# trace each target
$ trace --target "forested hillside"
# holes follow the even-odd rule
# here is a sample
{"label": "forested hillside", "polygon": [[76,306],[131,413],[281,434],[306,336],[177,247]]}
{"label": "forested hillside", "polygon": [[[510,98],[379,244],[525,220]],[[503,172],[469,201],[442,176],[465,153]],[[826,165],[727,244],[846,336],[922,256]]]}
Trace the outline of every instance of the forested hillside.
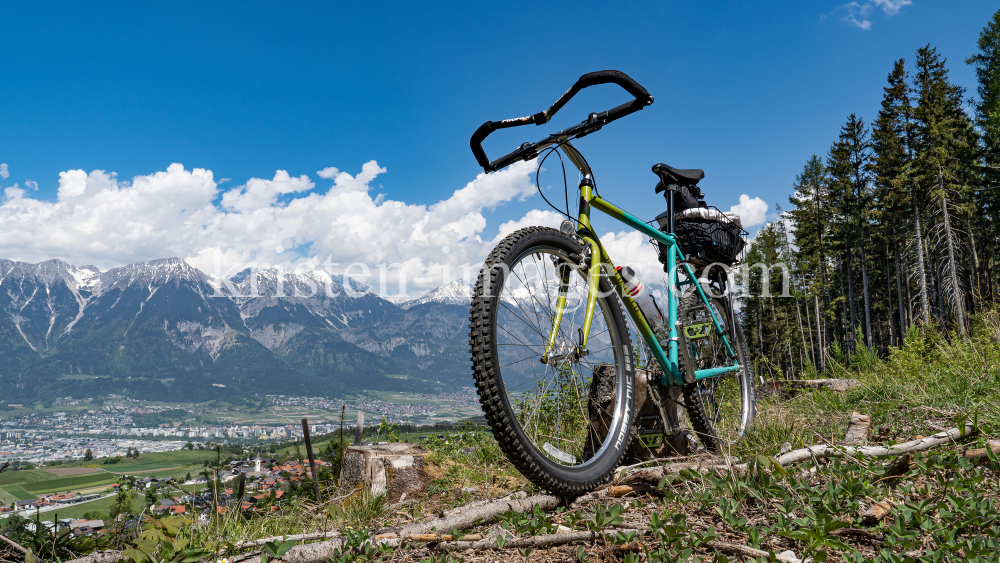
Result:
{"label": "forested hillside", "polygon": [[[998,11],[979,36],[979,51],[963,62],[973,66],[979,83],[974,95],[950,80],[948,62],[930,44],[918,49],[913,59],[899,58],[889,71],[880,109],[870,123],[852,112],[824,156],[812,155],[795,180],[789,209],[759,231],[744,263],[772,265],[769,276],[759,267],[745,271],[742,313],[747,340],[763,377],[793,377],[803,372],[824,371],[828,358],[847,361],[860,347],[884,355],[915,327],[937,327],[954,332],[956,338],[967,338],[972,314],[996,305],[1000,198],[1000,15]],[[783,285],[781,263],[788,265],[787,292]]]}

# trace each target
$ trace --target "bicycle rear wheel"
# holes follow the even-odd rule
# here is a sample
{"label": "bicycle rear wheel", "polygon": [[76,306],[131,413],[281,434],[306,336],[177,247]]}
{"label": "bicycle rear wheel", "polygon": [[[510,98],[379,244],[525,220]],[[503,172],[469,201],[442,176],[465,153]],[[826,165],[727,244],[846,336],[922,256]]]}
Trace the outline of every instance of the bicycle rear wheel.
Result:
{"label": "bicycle rear wheel", "polygon": [[[575,239],[553,229],[532,226],[509,235],[491,252],[479,276],[471,305],[470,338],[472,360],[480,401],[495,438],[511,462],[531,481],[555,494],[578,495],[606,482],[628,447],[634,404],[634,382],[631,343],[619,301],[608,279],[602,274],[588,345],[589,354],[577,360],[570,355],[579,343],[588,289],[586,272],[578,265],[585,248]],[[568,279],[566,308],[548,362],[541,362],[551,330],[562,274]]]}
{"label": "bicycle rear wheel", "polygon": [[[734,318],[728,300],[724,298],[713,298],[709,303],[732,347],[740,366],[738,371],[724,373],[714,377],[683,385],[685,404],[691,424],[700,441],[709,450],[717,452],[743,437],[755,418],[755,393],[753,376],[747,349],[739,322]],[[708,369],[733,365],[733,358],[729,354],[719,333],[712,329],[706,337],[691,342],[695,370]],[[678,310],[678,317],[684,326],[711,324],[708,309],[695,292],[691,292],[682,298]]]}

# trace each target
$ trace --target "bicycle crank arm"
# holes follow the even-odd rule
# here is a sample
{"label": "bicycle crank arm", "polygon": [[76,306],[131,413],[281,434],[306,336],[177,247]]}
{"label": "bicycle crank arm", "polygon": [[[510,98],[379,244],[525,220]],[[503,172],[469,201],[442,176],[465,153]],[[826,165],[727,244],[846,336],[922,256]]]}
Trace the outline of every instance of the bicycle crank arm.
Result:
{"label": "bicycle crank arm", "polygon": [[696,382],[696,372],[693,360],[691,354],[690,344],[684,329],[680,320],[675,322],[675,327],[679,336],[679,340],[678,344],[680,349],[685,368],[683,378],[684,382],[689,384]]}

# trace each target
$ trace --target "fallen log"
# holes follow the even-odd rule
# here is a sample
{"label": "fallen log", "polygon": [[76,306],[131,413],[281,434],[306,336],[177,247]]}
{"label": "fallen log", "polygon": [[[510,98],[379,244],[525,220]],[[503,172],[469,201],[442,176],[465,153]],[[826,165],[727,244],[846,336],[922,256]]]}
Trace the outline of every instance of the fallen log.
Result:
{"label": "fallen log", "polygon": [[460,539],[454,538],[452,534],[412,534],[406,538],[409,541],[423,542],[427,543],[436,542],[463,541],[476,541],[484,539],[481,534],[471,534],[464,536]]}
{"label": "fallen log", "polygon": [[953,443],[976,432],[976,428],[971,423],[967,423],[963,429],[954,428],[945,432],[940,432],[932,436],[886,447],[878,446],[855,447],[851,446],[816,445],[801,449],[792,451],[778,457],[777,462],[783,466],[813,459],[817,459],[848,456],[855,457],[872,457],[877,458],[894,456],[926,450],[942,444]]}
{"label": "fallen log", "polygon": [[[496,538],[477,541],[465,541],[443,542],[436,545],[434,549],[447,551],[470,550],[495,550],[517,548],[537,548],[557,546],[580,541],[590,542],[602,538],[601,534],[591,531],[576,531],[567,533],[538,535],[522,538],[506,538],[503,548],[498,546]],[[629,529],[616,529],[615,532],[621,532],[625,534],[634,533],[638,536],[649,534],[649,530]]]}
{"label": "fallen log", "polygon": [[116,550],[109,550],[107,551],[95,552],[85,556],[70,561],[73,563],[117,563],[123,560],[122,551]]}
{"label": "fallen log", "polygon": [[766,381],[760,388],[762,393],[767,394],[786,388],[798,389],[805,388],[825,388],[839,392],[844,392],[863,384],[859,380],[853,379],[838,379],[832,378],[830,379],[798,380],[788,380]]}
{"label": "fallen log", "polygon": [[[710,540],[705,545],[721,552],[745,557],[756,558],[762,558],[765,560],[769,560],[771,553],[763,550],[752,548],[747,546],[714,540]],[[789,551],[785,551],[775,555],[775,561],[786,563],[801,563],[801,560],[795,556],[793,552]]]}
{"label": "fallen log", "polygon": [[243,549],[253,547],[259,547],[271,541],[305,541],[338,537],[340,535],[339,530],[330,530],[332,531],[280,536],[274,536],[253,540],[249,540],[237,542],[232,546],[236,549]]}
{"label": "fallen log", "polygon": [[977,464],[985,463],[989,461],[989,452],[996,454],[1000,454],[1000,441],[991,440],[987,442],[986,447],[968,450],[963,455],[971,461]]}

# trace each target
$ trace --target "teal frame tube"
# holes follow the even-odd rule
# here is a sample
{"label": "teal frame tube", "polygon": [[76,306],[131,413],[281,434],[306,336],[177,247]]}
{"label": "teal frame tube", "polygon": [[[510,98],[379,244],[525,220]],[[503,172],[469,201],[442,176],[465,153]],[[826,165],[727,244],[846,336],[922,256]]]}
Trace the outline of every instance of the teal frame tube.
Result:
{"label": "teal frame tube", "polygon": [[[612,278],[621,297],[629,302],[630,306],[626,308],[632,316],[646,344],[661,367],[663,372],[662,382],[666,385],[684,385],[683,378],[679,368],[678,357],[679,336],[676,329],[677,310],[674,292],[677,285],[677,267],[679,258],[685,274],[694,286],[702,302],[707,306],[709,302],[690,265],[684,262],[685,258],[678,248],[676,237],[671,233],[663,233],[637,218],[595,195],[589,190],[581,190],[581,197],[586,203],[642,233],[669,247],[667,267],[668,272],[668,346],[666,352],[623,287],[623,283],[616,274]],[[707,379],[728,372],[736,371],[741,368],[737,359],[732,366],[699,370],[695,372],[695,380]],[[730,357],[737,358],[734,350],[713,311],[709,308],[715,330],[721,335]],[[583,206],[581,206],[581,226],[585,225],[589,229],[589,208],[585,219]],[[610,265],[610,259],[598,243],[603,258]],[[596,236],[591,241],[596,242]],[[596,292],[596,287],[590,289]]]}

